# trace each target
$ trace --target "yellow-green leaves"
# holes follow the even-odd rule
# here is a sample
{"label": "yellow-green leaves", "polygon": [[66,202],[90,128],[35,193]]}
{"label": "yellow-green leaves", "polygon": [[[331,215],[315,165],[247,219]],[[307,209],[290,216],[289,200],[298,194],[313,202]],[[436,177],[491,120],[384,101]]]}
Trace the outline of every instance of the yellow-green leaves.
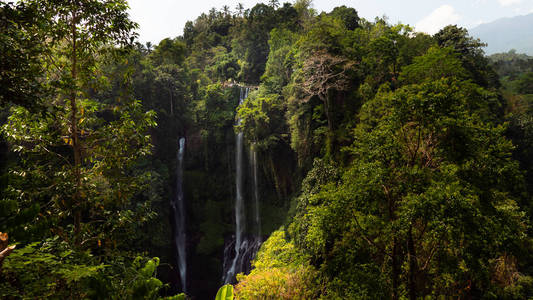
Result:
{"label": "yellow-green leaves", "polygon": [[234,299],[233,292],[233,286],[229,284],[222,286],[217,292],[215,300],[232,300]]}

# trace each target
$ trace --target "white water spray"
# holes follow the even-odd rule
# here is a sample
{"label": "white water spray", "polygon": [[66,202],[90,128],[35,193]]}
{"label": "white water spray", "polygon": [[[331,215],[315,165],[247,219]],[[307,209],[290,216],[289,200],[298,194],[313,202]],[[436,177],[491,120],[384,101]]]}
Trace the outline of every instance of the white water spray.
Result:
{"label": "white water spray", "polygon": [[187,283],[186,246],[185,214],[183,186],[183,164],[185,148],[185,138],[179,138],[179,147],[177,160],[176,177],[176,196],[171,204],[174,213],[175,227],[175,234],[174,239],[178,255],[178,264],[182,288],[183,292],[186,292]]}

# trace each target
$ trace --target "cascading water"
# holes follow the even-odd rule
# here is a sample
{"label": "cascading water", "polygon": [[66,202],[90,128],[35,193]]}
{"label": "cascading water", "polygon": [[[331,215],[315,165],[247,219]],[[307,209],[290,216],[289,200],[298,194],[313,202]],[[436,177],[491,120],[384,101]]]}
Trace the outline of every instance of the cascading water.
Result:
{"label": "cascading water", "polygon": [[185,218],[185,211],[183,187],[183,164],[185,148],[185,138],[179,138],[179,148],[177,157],[176,180],[176,195],[171,204],[174,213],[175,227],[175,232],[174,239],[178,255],[178,264],[182,288],[183,292],[186,292],[187,282],[186,277],[187,273],[186,256],[186,241]]}
{"label": "cascading water", "polygon": [[[244,166],[243,163],[243,133],[239,132],[236,136],[236,177],[235,220],[236,222],[234,239],[226,245],[224,250],[223,279],[223,283],[232,283],[235,279],[235,275],[242,272],[250,272],[250,262],[254,257],[261,244],[260,237],[248,237],[244,236],[246,219],[245,217],[243,175]],[[256,224],[259,223],[258,193],[257,189],[257,171],[254,174],[254,198],[256,202]],[[249,88],[241,88],[239,106],[247,97],[249,92]],[[240,124],[241,120],[239,119],[236,124]],[[258,232],[260,232],[260,227],[258,227]]]}
{"label": "cascading water", "polygon": [[252,147],[250,153],[253,178],[253,196],[254,200],[255,218],[255,224],[257,232],[257,238],[260,242],[261,240],[261,222],[260,215],[259,198],[258,179],[257,158],[257,154],[256,150]]}
{"label": "cascading water", "polygon": [[[235,228],[235,237],[234,248],[235,254],[230,267],[225,274],[224,281],[226,283],[230,282],[235,275],[238,260],[241,254],[242,234],[244,230],[244,222],[243,224],[244,216],[243,189],[243,180],[242,176],[243,166],[243,133],[239,132],[236,136],[236,179],[235,177],[236,185],[235,212],[236,227]],[[248,89],[242,89],[241,87],[240,93],[239,106],[246,98],[248,93]],[[242,123],[241,122],[240,118],[237,123],[238,124]]]}

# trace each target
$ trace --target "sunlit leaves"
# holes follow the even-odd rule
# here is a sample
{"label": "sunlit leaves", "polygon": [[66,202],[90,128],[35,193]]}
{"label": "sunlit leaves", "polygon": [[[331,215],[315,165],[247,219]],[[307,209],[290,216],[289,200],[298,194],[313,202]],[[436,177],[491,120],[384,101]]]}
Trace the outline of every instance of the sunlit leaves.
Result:
{"label": "sunlit leaves", "polygon": [[[469,93],[473,89],[479,89],[475,85],[449,78],[444,78],[406,86],[393,92],[385,89],[361,108],[361,122],[354,132],[354,144],[346,149],[354,159],[340,180],[321,185],[319,193],[301,198],[302,214],[296,218],[293,227],[299,235],[303,235],[301,247],[317,260],[326,260],[320,265],[327,270],[342,270],[341,264],[355,264],[372,262],[381,266],[388,266],[387,272],[391,277],[398,276],[405,291],[412,289],[405,279],[412,274],[424,274],[425,279],[417,283],[417,293],[423,293],[425,287],[436,294],[461,295],[461,291],[449,282],[474,281],[480,286],[490,286],[485,278],[489,275],[489,260],[512,249],[508,243],[521,243],[526,229],[524,218],[511,194],[514,190],[510,182],[521,183],[521,178],[517,164],[510,159],[512,146],[503,136],[503,128],[487,121],[483,93]],[[357,249],[354,256],[341,254],[345,246]],[[405,266],[399,274],[394,271],[394,260]],[[333,273],[332,277],[349,276],[350,271],[342,271],[342,275]],[[416,251],[416,262],[413,268],[412,259],[412,251]],[[398,248],[398,241],[409,245]],[[372,283],[360,281],[368,287]]]}

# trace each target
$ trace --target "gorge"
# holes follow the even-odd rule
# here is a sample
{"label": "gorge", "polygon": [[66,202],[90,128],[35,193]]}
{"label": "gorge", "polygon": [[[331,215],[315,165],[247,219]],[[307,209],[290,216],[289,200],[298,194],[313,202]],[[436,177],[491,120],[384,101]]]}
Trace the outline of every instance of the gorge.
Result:
{"label": "gorge", "polygon": [[315,11],[311,1],[259,3],[251,7],[213,9],[184,24],[183,30],[155,45],[140,43],[125,0],[25,0],[0,3],[0,67],[0,290],[1,299],[213,299],[218,292],[237,299],[533,299],[533,197],[533,58],[513,51],[485,57],[482,42],[463,28],[449,24],[430,36],[402,23],[391,24],[386,17],[362,19],[356,9],[342,5],[328,12]]}

